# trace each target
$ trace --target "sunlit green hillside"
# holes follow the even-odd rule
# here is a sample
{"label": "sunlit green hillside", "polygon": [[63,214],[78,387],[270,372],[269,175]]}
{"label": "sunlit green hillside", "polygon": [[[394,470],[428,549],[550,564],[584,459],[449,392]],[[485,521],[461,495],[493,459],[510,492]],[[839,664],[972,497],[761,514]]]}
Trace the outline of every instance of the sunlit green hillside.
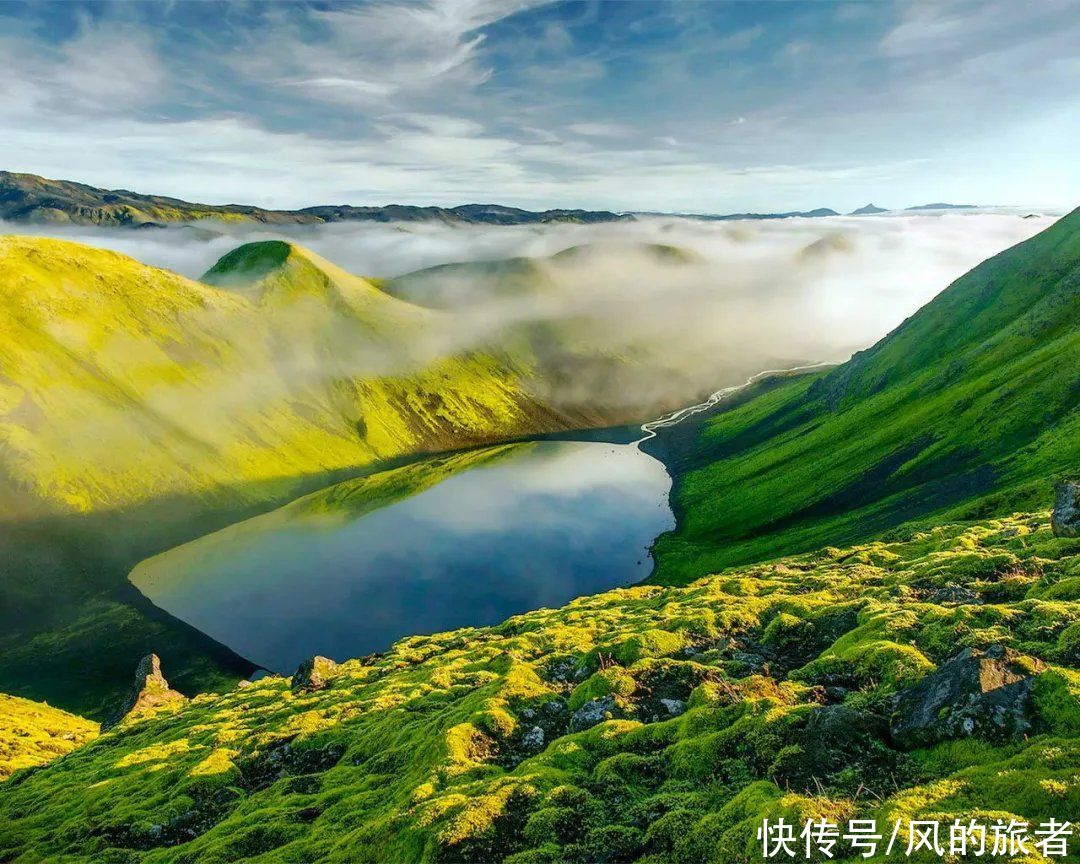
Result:
{"label": "sunlit green hillside", "polygon": [[0,693],[0,782],[7,779],[14,771],[46,763],[93,739],[97,735],[98,725],[48,705],[6,695]]}
{"label": "sunlit green hillside", "polygon": [[217,287],[192,281],[110,252],[53,240],[10,238],[0,240],[0,362],[5,370],[0,392],[3,473],[19,493],[46,501],[56,509],[93,510],[167,495],[197,493],[211,497],[220,489],[259,480],[261,496],[275,493],[274,481],[400,455],[555,428],[567,422],[526,396],[521,382],[530,370],[505,355],[474,353],[443,357],[423,355],[427,331],[440,326],[437,314],[405,303],[301,249],[282,243],[254,244],[226,257],[210,274]]}
{"label": "sunlit green hillside", "polygon": [[967,518],[1049,505],[1054,478],[1080,474],[1080,209],[1033,238],[986,261],[965,275],[881,342],[832,371],[764,385],[698,427],[674,428],[666,441],[677,476],[673,500],[680,520],[676,531],[658,542],[658,581],[685,581],[728,565],[875,536],[903,522],[932,518]]}
{"label": "sunlit green hillside", "polygon": [[[888,831],[896,820],[971,818],[1031,821],[1066,818],[1080,807],[1080,654],[1080,541],[1054,538],[1045,513],[934,528],[891,543],[876,542],[736,569],[681,587],[646,586],[613,591],[511,618],[501,626],[410,638],[385,653],[326,669],[324,690],[276,677],[139,716],[47,767],[0,786],[0,860],[19,862],[359,862],[621,862],[735,864],[763,859],[755,833],[763,818],[877,819]],[[979,690],[982,674],[1006,676],[1007,688]],[[903,725],[917,710],[930,717],[922,726]],[[898,715],[893,697],[909,701]]]}

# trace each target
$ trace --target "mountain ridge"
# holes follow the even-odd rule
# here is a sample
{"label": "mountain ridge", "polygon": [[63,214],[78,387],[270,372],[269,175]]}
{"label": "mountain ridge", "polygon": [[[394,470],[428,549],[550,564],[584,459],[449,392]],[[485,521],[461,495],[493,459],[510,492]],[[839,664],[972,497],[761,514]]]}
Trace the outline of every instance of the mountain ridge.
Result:
{"label": "mountain ridge", "polygon": [[454,224],[490,224],[505,225],[563,223],[576,224],[619,221],[628,218],[613,212],[564,209],[532,211],[500,205],[470,204],[448,207],[391,204],[383,206],[321,205],[291,210],[279,210],[239,204],[214,205],[194,203],[166,196],[147,195],[126,190],[110,190],[71,181],[46,179],[37,175],[0,171],[0,220],[38,224],[70,224],[150,228],[167,224],[209,220],[228,222],[250,222],[269,225],[313,225],[344,221],[405,222],[437,221]]}

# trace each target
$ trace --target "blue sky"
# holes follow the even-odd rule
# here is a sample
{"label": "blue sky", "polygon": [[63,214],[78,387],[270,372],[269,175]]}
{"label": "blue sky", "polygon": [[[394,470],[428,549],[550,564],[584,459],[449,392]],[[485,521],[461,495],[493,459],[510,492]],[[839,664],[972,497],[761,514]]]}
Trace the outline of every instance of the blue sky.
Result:
{"label": "blue sky", "polygon": [[911,205],[935,200],[1066,208],[1080,203],[1080,0],[882,2],[545,2],[541,0],[431,0],[355,3],[0,3],[0,168],[212,202],[239,201],[282,207],[327,203],[457,203],[488,200],[517,205],[707,212]]}

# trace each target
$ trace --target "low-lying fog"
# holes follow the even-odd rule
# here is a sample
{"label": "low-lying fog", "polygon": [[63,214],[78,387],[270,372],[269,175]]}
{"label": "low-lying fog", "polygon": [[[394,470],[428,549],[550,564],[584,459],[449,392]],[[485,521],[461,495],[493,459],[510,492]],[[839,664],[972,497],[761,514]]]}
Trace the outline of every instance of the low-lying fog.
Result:
{"label": "low-lying fog", "polygon": [[[272,231],[215,227],[212,237],[203,227],[129,230],[17,226],[20,233],[46,234],[118,250],[143,261],[196,277],[239,243],[271,237],[291,238],[358,275],[389,277],[438,264],[528,256],[543,257],[581,244],[599,244],[590,253],[544,267],[545,277],[556,286],[540,301],[501,296],[479,303],[471,296],[472,314],[462,317],[463,327],[444,347],[458,349],[485,340],[501,325],[562,317],[588,320],[584,334],[604,350],[679,355],[682,366],[701,362],[717,387],[732,383],[733,378],[779,363],[842,359],[877,340],[975,264],[1051,225],[1056,215],[969,211],[942,213],[727,222],[711,222],[675,217],[653,217],[600,225],[494,226],[455,226],[438,223],[340,223]],[[672,260],[640,250],[634,244],[665,244],[695,253]],[[0,233],[15,228],[0,224]]]}

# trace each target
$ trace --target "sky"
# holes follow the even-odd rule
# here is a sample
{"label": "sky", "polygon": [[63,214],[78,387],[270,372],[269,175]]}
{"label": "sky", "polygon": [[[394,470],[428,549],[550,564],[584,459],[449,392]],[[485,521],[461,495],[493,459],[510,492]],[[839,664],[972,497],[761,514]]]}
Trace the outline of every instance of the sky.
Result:
{"label": "sky", "polygon": [[853,2],[649,2],[645,0],[427,0],[353,3],[75,2],[0,2],[0,168],[211,203],[237,202],[284,208],[333,203],[452,205],[477,201],[523,206],[704,213],[916,205],[933,201],[1066,209],[1080,205],[1080,0],[960,0]]}

